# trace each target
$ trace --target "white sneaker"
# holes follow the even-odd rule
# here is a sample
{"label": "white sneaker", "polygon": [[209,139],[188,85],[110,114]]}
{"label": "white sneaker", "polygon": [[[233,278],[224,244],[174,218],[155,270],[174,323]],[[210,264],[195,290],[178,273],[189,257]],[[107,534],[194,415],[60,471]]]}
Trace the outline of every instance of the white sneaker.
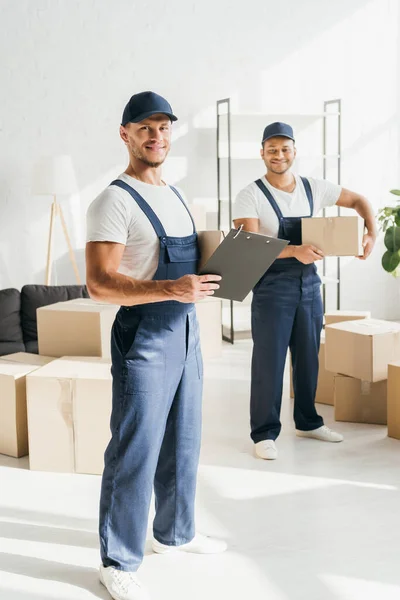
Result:
{"label": "white sneaker", "polygon": [[210,537],[203,535],[200,533],[196,533],[195,537],[188,543],[176,546],[172,546],[163,544],[154,538],[152,546],[154,552],[160,554],[164,554],[178,551],[182,551],[199,554],[215,554],[224,552],[227,548],[226,542]]}
{"label": "white sneaker", "polygon": [[148,594],[139,581],[135,572],[131,572],[119,570],[113,567],[105,567],[101,565],[99,570],[100,574],[100,581],[106,588],[114,600],[149,600],[149,596]]}
{"label": "white sneaker", "polygon": [[324,425],[316,429],[309,431],[296,430],[296,435],[300,437],[306,437],[328,442],[342,442],[344,438],[342,434],[333,431],[329,428]]}
{"label": "white sneaker", "polygon": [[257,457],[267,460],[275,460],[278,456],[278,452],[274,440],[264,440],[255,444],[255,452]]}

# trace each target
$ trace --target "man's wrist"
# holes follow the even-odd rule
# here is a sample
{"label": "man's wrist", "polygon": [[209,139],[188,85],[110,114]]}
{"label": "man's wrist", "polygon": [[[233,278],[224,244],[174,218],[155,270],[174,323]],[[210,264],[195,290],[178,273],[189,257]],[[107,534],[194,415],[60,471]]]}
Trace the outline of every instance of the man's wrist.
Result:
{"label": "man's wrist", "polygon": [[169,299],[173,300],[174,298],[174,280],[166,280],[162,282],[162,288],[165,296]]}

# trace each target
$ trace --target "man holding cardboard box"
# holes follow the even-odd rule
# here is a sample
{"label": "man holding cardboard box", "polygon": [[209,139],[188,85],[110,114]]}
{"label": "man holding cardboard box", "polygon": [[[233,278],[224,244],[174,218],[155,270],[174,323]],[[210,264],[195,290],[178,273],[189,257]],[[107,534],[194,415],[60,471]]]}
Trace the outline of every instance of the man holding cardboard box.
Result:
{"label": "man holding cardboard box", "polygon": [[161,180],[161,167],[170,149],[171,123],[177,120],[167,100],[150,91],[133,95],[123,113],[120,135],[127,147],[130,159],[129,167],[92,204],[88,212],[87,284],[90,295],[96,300],[121,305],[114,324],[111,341],[113,386],[113,405],[111,421],[112,438],[106,451],[100,503],[101,580],[115,600],[136,600],[147,597],[135,574],[143,559],[150,503],[154,484],[156,503],[153,550],[162,554],[178,549],[196,553],[217,553],[227,549],[224,542],[196,534],[194,522],[194,504],[201,431],[202,362],[194,302],[213,294],[220,277],[213,275],[195,276],[199,255],[196,230],[191,215],[179,192]]}
{"label": "man holding cardboard box", "polygon": [[234,209],[234,222],[236,227],[243,225],[245,230],[289,240],[289,244],[254,288],[252,307],[252,330],[254,345],[252,363],[251,404],[251,436],[255,444],[256,456],[265,459],[277,459],[276,439],[281,431],[280,414],[284,370],[287,350],[290,346],[293,364],[294,402],[294,417],[297,436],[332,442],[342,442],[343,436],[327,428],[315,408],[315,397],[318,375],[318,356],[323,318],[323,309],[320,288],[321,281],[318,275],[315,263],[323,258],[323,252],[316,246],[302,243],[302,219],[315,216],[324,208],[335,205],[354,209],[365,222],[367,232],[364,236],[362,259],[366,259],[372,251],[376,237],[375,221],[371,206],[365,198],[328,181],[299,177],[290,171],[297,152],[291,125],[277,122],[267,126],[263,133],[261,155],[267,169],[267,174],[238,193]]}

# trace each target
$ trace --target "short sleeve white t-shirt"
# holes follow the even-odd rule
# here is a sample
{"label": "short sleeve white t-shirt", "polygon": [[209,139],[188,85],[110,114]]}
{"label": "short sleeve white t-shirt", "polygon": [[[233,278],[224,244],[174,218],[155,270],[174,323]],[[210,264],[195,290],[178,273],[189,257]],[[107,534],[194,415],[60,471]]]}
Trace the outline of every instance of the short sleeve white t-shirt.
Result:
{"label": "short sleeve white t-shirt", "polygon": [[[118,272],[139,280],[148,280],[152,279],[157,269],[159,257],[159,239],[150,221],[138,204],[126,190],[114,185],[110,185],[90,204],[87,214],[87,242],[111,242],[123,244],[125,248]],[[125,182],[137,191],[149,205],[162,223],[167,236],[180,237],[191,235],[193,231],[193,224],[187,209],[172,189],[168,186],[157,186],[141,182],[124,173],[117,178]]]}
{"label": "short sleeve white t-shirt", "polygon": [[[233,208],[233,219],[256,218],[260,220],[260,233],[273,237],[278,237],[279,221],[270,203],[254,181],[237,195]],[[260,179],[270,191],[277,203],[284,217],[297,217],[310,215],[309,203],[301,176],[295,175],[296,181],[296,186],[292,193],[286,192],[273,187],[264,176]],[[308,177],[313,196],[314,208],[313,216],[317,216],[322,209],[334,206],[339,198],[342,188],[338,185],[325,180]]]}

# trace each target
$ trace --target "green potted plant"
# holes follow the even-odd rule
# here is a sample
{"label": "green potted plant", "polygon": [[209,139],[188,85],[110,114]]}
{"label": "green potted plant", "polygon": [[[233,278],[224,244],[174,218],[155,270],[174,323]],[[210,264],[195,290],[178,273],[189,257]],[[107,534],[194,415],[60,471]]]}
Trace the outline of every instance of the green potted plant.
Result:
{"label": "green potted plant", "polygon": [[384,269],[395,277],[400,277],[400,190],[394,189],[389,192],[397,196],[396,206],[390,206],[384,207],[378,211],[378,228],[384,232],[384,242],[386,250],[382,257],[382,265]]}

